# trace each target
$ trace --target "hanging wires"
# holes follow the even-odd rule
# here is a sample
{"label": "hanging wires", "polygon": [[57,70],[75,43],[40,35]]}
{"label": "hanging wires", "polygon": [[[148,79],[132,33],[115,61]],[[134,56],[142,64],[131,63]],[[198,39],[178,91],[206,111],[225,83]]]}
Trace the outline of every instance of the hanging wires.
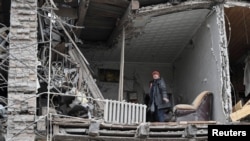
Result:
{"label": "hanging wires", "polygon": [[[83,26],[79,26],[71,24],[68,23],[63,20],[60,21],[65,25],[66,25],[71,28],[81,28],[81,29],[85,27]],[[50,10],[52,9],[44,8],[39,8],[39,9],[48,13],[52,12]],[[50,18],[49,17],[44,15],[40,13],[38,13],[38,15],[44,18],[49,20]],[[54,20],[56,20],[55,18]]]}

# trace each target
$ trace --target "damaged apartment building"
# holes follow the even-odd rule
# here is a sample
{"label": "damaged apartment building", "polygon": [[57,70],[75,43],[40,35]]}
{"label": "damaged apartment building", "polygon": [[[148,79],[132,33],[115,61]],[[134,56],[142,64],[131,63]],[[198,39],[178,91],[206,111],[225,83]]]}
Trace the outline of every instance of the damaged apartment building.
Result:
{"label": "damaged apartment building", "polygon": [[[207,140],[207,128],[209,124],[237,124],[249,122],[250,62],[250,5],[249,1],[227,0],[0,0],[0,117],[1,123],[0,130],[1,140],[12,141],[41,141],[108,140],[200,140]],[[149,92],[149,82],[152,78],[151,74],[153,70],[158,70],[166,81],[168,92],[174,105],[170,121],[164,122],[149,122],[147,118],[148,106],[145,101],[145,97]]]}

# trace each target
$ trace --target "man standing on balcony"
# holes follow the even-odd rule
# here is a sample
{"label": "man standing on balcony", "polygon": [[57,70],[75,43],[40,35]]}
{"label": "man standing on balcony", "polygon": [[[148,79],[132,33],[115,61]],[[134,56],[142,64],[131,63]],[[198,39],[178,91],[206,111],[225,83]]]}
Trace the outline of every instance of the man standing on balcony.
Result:
{"label": "man standing on balcony", "polygon": [[166,84],[163,78],[160,77],[160,75],[159,71],[153,71],[152,74],[153,80],[151,81],[150,88],[150,98],[149,107],[152,114],[153,121],[158,122],[164,122],[165,120],[165,109],[171,107],[171,104],[168,97],[167,93]]}

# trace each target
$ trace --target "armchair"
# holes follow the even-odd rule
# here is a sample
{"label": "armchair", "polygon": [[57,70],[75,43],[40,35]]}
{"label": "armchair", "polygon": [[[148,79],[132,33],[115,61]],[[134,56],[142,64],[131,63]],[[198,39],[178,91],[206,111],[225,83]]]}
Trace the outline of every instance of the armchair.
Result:
{"label": "armchair", "polygon": [[212,111],[213,97],[213,93],[209,91],[203,91],[196,97],[192,103],[193,104],[178,104],[174,106],[173,111],[175,116],[175,120],[178,121],[206,121],[211,120],[212,116]]}

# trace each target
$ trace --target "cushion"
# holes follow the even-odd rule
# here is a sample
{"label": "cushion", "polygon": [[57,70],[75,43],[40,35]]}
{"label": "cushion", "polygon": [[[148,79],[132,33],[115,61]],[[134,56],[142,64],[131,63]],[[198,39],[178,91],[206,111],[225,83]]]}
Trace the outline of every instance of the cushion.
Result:
{"label": "cushion", "polygon": [[192,103],[192,105],[196,108],[199,106],[202,101],[202,100],[206,95],[212,93],[208,91],[204,91],[202,92],[196,97]]}
{"label": "cushion", "polygon": [[177,104],[174,108],[174,109],[178,109],[189,110],[195,110],[195,107],[191,105],[185,104]]}

